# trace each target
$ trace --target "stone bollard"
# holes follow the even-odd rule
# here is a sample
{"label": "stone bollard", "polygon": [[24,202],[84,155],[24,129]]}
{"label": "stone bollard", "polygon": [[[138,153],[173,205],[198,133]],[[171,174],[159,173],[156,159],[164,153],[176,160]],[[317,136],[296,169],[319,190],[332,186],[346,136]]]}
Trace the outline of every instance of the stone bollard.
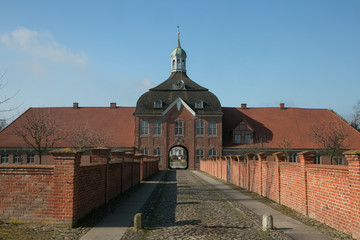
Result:
{"label": "stone bollard", "polygon": [[135,213],[134,220],[134,229],[137,230],[143,229],[144,223],[143,225],[144,219],[143,214],[141,213],[137,213],[136,215]]}
{"label": "stone bollard", "polygon": [[273,229],[273,219],[272,215],[265,215],[267,214],[263,215],[262,220],[262,227],[263,231],[265,231]]}

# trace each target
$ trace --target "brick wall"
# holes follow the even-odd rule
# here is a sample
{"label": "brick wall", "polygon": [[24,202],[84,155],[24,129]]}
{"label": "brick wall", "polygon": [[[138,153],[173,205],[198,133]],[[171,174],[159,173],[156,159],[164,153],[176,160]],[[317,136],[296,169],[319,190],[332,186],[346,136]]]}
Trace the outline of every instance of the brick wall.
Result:
{"label": "brick wall", "polygon": [[[81,165],[81,159],[82,153],[72,149],[65,149],[52,152],[54,165],[30,165],[2,164],[0,167],[0,219],[14,219],[30,221],[51,221],[71,225],[76,225],[79,219],[83,217],[94,209],[105,204],[111,199],[140,182],[140,176],[145,178],[153,174],[158,171],[158,158],[144,156],[136,157],[132,154],[128,154],[121,152],[110,152],[110,149],[104,148],[93,149],[91,154],[92,164]],[[140,168],[142,161],[145,168]]]}
{"label": "brick wall", "polygon": [[47,215],[52,214],[51,203],[51,192],[53,188],[53,180],[54,168],[51,166],[29,165],[24,166],[14,165],[7,165],[3,164],[0,168],[0,215],[2,219],[11,219],[9,218],[28,220],[48,220],[52,217]]}
{"label": "brick wall", "polygon": [[[266,197],[291,208],[305,215],[352,235],[355,239],[360,239],[360,150],[356,151],[349,151],[344,153],[349,166],[321,165],[317,165],[313,164],[314,153],[310,152],[302,152],[298,154],[299,162],[295,163],[284,162],[284,155],[280,153],[273,154],[274,161],[267,161],[268,157],[261,153],[256,155],[258,160],[254,160],[254,156],[250,154],[244,159],[237,156],[229,157],[230,171],[230,182]],[[202,159],[200,165],[201,170],[224,180],[223,168],[227,169],[220,157],[211,159]]]}

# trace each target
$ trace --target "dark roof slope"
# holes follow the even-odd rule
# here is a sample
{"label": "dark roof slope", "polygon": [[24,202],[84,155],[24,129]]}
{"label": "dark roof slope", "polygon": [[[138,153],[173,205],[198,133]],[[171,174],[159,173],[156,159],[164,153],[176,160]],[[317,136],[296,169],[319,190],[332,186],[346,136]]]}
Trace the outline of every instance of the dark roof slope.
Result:
{"label": "dark roof slope", "polygon": [[[205,88],[201,86],[189,79],[186,73],[180,72],[173,72],[169,78],[158,86],[151,89],[140,97],[137,102],[136,107],[135,115],[159,115],[172,103],[179,97],[189,105],[197,114],[202,115],[223,115],[220,102],[216,96]],[[183,80],[185,87],[181,89],[174,89],[174,83],[178,80]],[[161,100],[163,105],[161,109],[154,109],[154,102],[157,100]],[[195,102],[199,100],[203,101],[203,109],[195,109]]]}
{"label": "dark roof slope", "polygon": [[[21,124],[22,119],[25,119],[27,114],[35,114],[41,111],[48,111],[50,115],[54,118],[58,126],[57,130],[65,133],[74,129],[80,125],[85,126],[94,131],[100,132],[104,132],[106,140],[110,147],[129,148],[134,147],[134,132],[135,122],[133,114],[136,108],[132,107],[118,107],[113,109],[108,107],[83,107],[76,109],[68,107],[52,107],[48,108],[30,108],[12,123],[0,132],[0,148],[21,147],[28,147],[21,138],[14,135],[14,127]],[[58,141],[54,147],[69,147],[69,141],[66,139],[62,141]]]}
{"label": "dark roof slope", "polygon": [[259,148],[258,144],[252,144],[234,145],[232,138],[232,130],[243,120],[255,130],[255,135],[259,137],[262,142],[261,148],[277,149],[281,148],[282,141],[287,140],[290,142],[289,148],[296,149],[320,149],[319,145],[311,138],[311,129],[322,124],[332,122],[341,123],[348,135],[348,137],[345,143],[347,149],[358,149],[360,146],[360,133],[353,128],[341,118],[332,111],[325,109],[312,109],[290,108],[281,109],[279,108],[250,108],[246,109],[238,108],[223,108],[223,148]]}

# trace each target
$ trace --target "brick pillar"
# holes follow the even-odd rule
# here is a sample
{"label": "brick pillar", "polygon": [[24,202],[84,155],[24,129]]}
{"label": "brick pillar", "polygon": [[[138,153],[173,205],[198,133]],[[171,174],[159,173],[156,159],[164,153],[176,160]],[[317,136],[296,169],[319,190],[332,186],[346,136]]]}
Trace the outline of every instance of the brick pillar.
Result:
{"label": "brick pillar", "polygon": [[254,158],[254,154],[246,154],[247,169],[246,173],[247,171],[247,187],[246,185],[247,190],[250,190],[250,178],[251,180],[250,173],[250,161]]}
{"label": "brick pillar", "polygon": [[142,181],[145,177],[146,179],[146,165],[144,168],[144,161],[145,155],[141,154],[135,154],[134,156],[136,161],[139,161],[140,163],[140,181]]}
{"label": "brick pillar", "polygon": [[123,162],[124,160],[124,154],[126,154],[122,151],[111,151],[110,154],[111,157],[111,161],[118,162]]}
{"label": "brick pillar", "polygon": [[259,186],[260,188],[258,193],[262,196],[264,196],[263,193],[263,183],[262,174],[263,176],[262,171],[262,166],[263,162],[266,162],[266,154],[262,152],[257,154],[258,158],[258,162],[259,166],[258,165],[259,171]]}
{"label": "brick pillar", "polygon": [[79,196],[79,189],[80,167],[82,152],[74,149],[67,148],[65,149],[51,151],[54,161],[54,170],[53,187],[51,199],[53,212],[53,217],[55,221],[73,226],[76,225],[79,217]]}
{"label": "brick pillar", "polygon": [[109,148],[98,147],[100,148],[95,148],[91,149],[91,163],[100,163],[107,164],[109,160],[110,154],[109,156],[110,150]]}
{"label": "brick pillar", "polygon": [[308,216],[308,194],[307,187],[308,189],[307,182],[307,178],[306,165],[308,164],[312,164],[314,160],[315,154],[316,153],[308,151],[304,151],[297,154],[300,160],[301,181],[301,195],[299,201],[300,199],[299,211],[306,216]]}
{"label": "brick pillar", "polygon": [[275,156],[275,180],[274,185],[275,183],[277,190],[276,188],[277,194],[277,199],[275,199],[276,202],[280,204],[281,204],[281,190],[280,173],[281,175],[280,168],[280,163],[285,161],[286,159],[286,158],[285,154],[281,152],[278,152],[273,154],[274,158]]}
{"label": "brick pillar", "polygon": [[360,239],[360,182],[360,150],[351,150],[343,153],[348,161],[349,177],[349,208],[350,206],[349,217],[350,215],[349,224],[350,224],[349,228],[352,232],[352,237],[357,238],[355,239]]}

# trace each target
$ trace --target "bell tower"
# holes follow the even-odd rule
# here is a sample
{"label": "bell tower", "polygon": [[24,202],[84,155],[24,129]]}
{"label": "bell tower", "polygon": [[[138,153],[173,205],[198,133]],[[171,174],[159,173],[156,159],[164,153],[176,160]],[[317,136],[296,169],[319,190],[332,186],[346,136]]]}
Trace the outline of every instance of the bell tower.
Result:
{"label": "bell tower", "polygon": [[186,72],[186,58],[187,56],[185,51],[181,48],[180,41],[180,36],[179,25],[178,27],[178,40],[177,47],[172,51],[171,56],[171,72]]}

